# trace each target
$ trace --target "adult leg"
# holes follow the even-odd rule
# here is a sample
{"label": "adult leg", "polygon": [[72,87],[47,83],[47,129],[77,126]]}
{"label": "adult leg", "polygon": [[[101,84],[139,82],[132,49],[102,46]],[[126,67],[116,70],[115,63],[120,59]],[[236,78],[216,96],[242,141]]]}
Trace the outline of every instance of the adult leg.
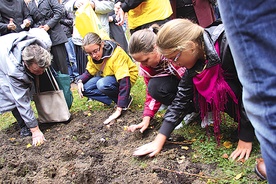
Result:
{"label": "adult leg", "polygon": [[112,23],[109,23],[110,31],[110,37],[114,39],[117,43],[118,42],[123,49],[124,50],[128,53],[128,44],[125,33],[122,27],[123,26],[117,26],[114,22],[110,22]]}
{"label": "adult leg", "polygon": [[15,118],[16,119],[20,129],[20,136],[23,137],[30,136],[32,135],[29,128],[26,125],[19,112],[16,107],[13,111],[12,109],[12,113]]}
{"label": "adult leg", "polygon": [[59,71],[64,74],[68,74],[68,68],[66,60],[67,54],[67,53],[64,42],[63,44],[62,44],[56,45],[51,47],[51,53],[53,56],[53,61],[52,65],[56,71]]}
{"label": "adult leg", "polygon": [[77,66],[78,72],[79,74],[83,74],[85,71],[88,60],[86,55],[81,47],[82,46],[76,45],[75,46],[75,50],[76,56]]}
{"label": "adult leg", "polygon": [[218,0],[219,6],[222,19],[225,25],[226,33],[231,49],[233,55],[239,78],[243,86],[243,99],[244,105],[247,115],[255,129],[256,136],[260,142],[261,146],[262,155],[264,159],[266,167],[268,182],[273,184],[276,180],[276,156],[276,98],[276,73],[275,75],[276,67],[274,57],[276,50],[276,42],[272,39],[276,37],[275,27],[276,29],[276,6],[274,6],[275,2],[271,0],[264,1],[260,0],[249,1],[251,2],[236,0]]}
{"label": "adult leg", "polygon": [[105,104],[110,105],[112,101],[109,97],[100,91],[97,87],[97,82],[103,77],[94,77],[92,78],[84,84],[84,90],[83,95],[91,99],[93,99],[101,102]]}
{"label": "adult leg", "polygon": [[160,77],[152,78],[149,80],[148,87],[148,91],[151,96],[156,100],[167,106],[171,104],[174,99],[177,92],[177,88],[179,83],[179,79],[178,79],[174,76],[167,76],[165,77]]}
{"label": "adult leg", "polygon": [[74,44],[72,40],[72,37],[70,37],[69,39],[68,37],[68,41],[69,42],[65,43],[65,45],[67,52],[70,65],[72,71],[72,75],[74,78],[78,76],[79,74],[77,70],[76,54],[75,53]]}

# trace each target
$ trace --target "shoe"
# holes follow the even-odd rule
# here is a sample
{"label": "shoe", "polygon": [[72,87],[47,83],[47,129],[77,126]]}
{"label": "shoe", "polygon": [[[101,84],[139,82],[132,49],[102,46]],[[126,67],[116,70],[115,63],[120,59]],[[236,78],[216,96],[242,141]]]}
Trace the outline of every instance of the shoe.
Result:
{"label": "shoe", "polygon": [[262,180],[266,180],[266,170],[264,161],[262,159],[256,164],[255,168],[255,172]]}
{"label": "shoe", "polygon": [[123,110],[128,110],[130,106],[133,101],[133,100],[132,96],[129,96],[129,102],[127,106],[128,107],[123,108]]}
{"label": "shoe", "polygon": [[208,112],[208,115],[204,117],[204,118],[201,123],[201,127],[204,128],[207,126],[209,126],[214,123],[213,116],[212,112]]}
{"label": "shoe", "polygon": [[20,136],[23,137],[31,136],[32,134],[29,128],[25,126],[21,128],[20,132]]}
{"label": "shoe", "polygon": [[183,120],[179,125],[174,128],[175,130],[179,129],[183,127]]}
{"label": "shoe", "polygon": [[187,114],[184,118],[183,120],[186,125],[190,123],[196,119],[199,115],[199,113],[193,112],[191,114]]}
{"label": "shoe", "polygon": [[165,110],[169,107],[167,106],[163,104],[162,104],[158,110],[158,112]]}

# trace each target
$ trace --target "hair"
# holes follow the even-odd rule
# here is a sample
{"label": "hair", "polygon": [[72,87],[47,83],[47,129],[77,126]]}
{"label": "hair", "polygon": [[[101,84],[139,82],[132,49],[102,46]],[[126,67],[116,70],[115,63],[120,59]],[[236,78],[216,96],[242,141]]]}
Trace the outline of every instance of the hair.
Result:
{"label": "hair", "polygon": [[82,43],[82,47],[84,50],[84,47],[88,45],[93,44],[101,45],[102,41],[101,37],[96,33],[90,32],[86,34],[83,39]]}
{"label": "hair", "polygon": [[155,24],[150,27],[150,28],[137,31],[132,34],[129,41],[129,52],[130,54],[134,54],[142,52],[147,53],[152,52],[156,43],[156,33],[158,32],[159,26],[156,24]]}
{"label": "hair", "polygon": [[41,68],[45,68],[51,65],[52,56],[51,55],[47,50],[40,46],[36,44],[34,44],[25,47],[22,52],[22,59],[26,64],[27,66],[31,66],[32,64],[37,63],[37,65]]}
{"label": "hair", "polygon": [[164,55],[168,55],[176,51],[180,51],[189,49],[190,45],[187,41],[192,41],[200,45],[201,47],[201,44],[203,37],[204,28],[198,25],[187,19],[173,19],[163,25],[159,31],[157,35],[157,39],[156,44],[158,48],[158,51]]}

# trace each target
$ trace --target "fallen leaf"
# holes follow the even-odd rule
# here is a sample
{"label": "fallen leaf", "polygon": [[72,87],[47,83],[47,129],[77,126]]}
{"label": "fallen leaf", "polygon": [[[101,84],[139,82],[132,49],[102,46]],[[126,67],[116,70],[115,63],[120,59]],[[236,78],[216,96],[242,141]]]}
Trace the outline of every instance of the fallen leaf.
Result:
{"label": "fallen leaf", "polygon": [[232,143],[229,141],[225,141],[223,144],[224,147],[228,149],[232,147]]}
{"label": "fallen leaf", "polygon": [[222,158],[228,159],[229,157],[227,153],[224,153],[222,156]]}
{"label": "fallen leaf", "polygon": [[181,149],[188,150],[190,148],[187,146],[182,146]]}
{"label": "fallen leaf", "polygon": [[237,175],[233,178],[236,180],[239,180],[243,175],[243,173],[241,173]]}
{"label": "fallen leaf", "polygon": [[128,126],[124,126],[123,129],[125,131],[129,130],[128,129]]}
{"label": "fallen leaf", "polygon": [[27,148],[33,147],[32,146],[29,142],[26,147]]}

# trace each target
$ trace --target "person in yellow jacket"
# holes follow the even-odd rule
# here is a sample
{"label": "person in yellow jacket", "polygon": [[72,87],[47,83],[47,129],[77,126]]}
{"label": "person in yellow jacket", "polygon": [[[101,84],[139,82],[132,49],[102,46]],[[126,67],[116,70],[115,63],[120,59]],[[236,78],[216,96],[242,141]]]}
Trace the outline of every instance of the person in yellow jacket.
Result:
{"label": "person in yellow jacket", "polygon": [[125,13],[128,12],[128,24],[131,34],[138,30],[148,28],[153,24],[157,23],[155,24],[161,25],[168,21],[173,12],[171,7],[170,0],[129,0],[121,1],[123,0],[118,0],[115,5],[114,8],[116,16],[117,24],[118,25],[123,25],[123,24],[125,20]]}
{"label": "person in yellow jacket", "polygon": [[125,51],[119,46],[114,42],[110,40],[102,40],[98,34],[90,32],[91,33],[86,34],[83,40],[82,49],[87,53],[88,57],[88,61],[87,65],[86,70],[82,75],[78,77],[78,93],[81,98],[84,96],[90,99],[96,100],[101,102],[109,106],[113,101],[117,104],[116,111],[103,123],[107,124],[121,115],[122,110],[127,110],[131,103],[133,99],[130,95],[130,89],[135,83],[138,77],[138,69],[136,65]]}

